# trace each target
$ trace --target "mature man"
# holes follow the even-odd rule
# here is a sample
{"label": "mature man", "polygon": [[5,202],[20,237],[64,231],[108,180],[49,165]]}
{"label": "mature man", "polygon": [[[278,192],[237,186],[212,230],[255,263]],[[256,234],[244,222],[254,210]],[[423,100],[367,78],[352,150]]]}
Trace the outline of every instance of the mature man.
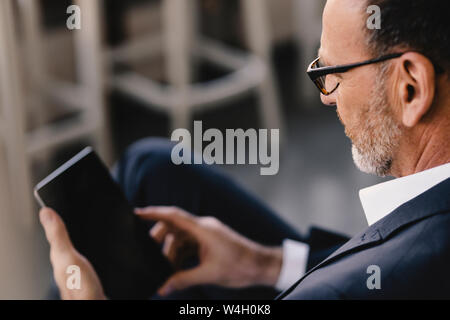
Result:
{"label": "mature man", "polygon": [[[159,290],[160,295],[176,294],[181,289],[198,297],[214,297],[248,291],[227,291],[218,287],[241,288],[258,285],[271,286],[283,292],[279,297],[288,299],[421,298],[450,298],[450,279],[447,274],[450,269],[450,95],[450,27],[444,0],[328,0],[323,15],[323,28],[319,57],[310,66],[308,73],[321,92],[324,104],[335,106],[351,142],[354,161],[361,170],[383,176],[389,174],[398,178],[360,191],[360,195],[370,226],[351,239],[314,228],[307,237],[302,237],[251,196],[212,168],[201,166],[175,166],[170,163],[168,147],[159,142],[144,141],[132,146],[119,164],[116,177],[135,206],[150,206],[136,211],[142,218],[158,221],[151,230],[151,235],[164,244],[164,253],[176,264],[186,248],[194,248],[199,260],[195,267],[177,272]],[[104,298],[101,285],[91,265],[73,248],[61,219],[51,209],[42,209],[40,217],[51,246],[51,259],[56,280],[63,298]],[[65,267],[70,264],[80,265],[85,278],[82,290],[66,290],[65,285]],[[374,4],[381,8],[381,30],[366,28],[367,7]],[[198,216],[210,213],[216,217]]]}

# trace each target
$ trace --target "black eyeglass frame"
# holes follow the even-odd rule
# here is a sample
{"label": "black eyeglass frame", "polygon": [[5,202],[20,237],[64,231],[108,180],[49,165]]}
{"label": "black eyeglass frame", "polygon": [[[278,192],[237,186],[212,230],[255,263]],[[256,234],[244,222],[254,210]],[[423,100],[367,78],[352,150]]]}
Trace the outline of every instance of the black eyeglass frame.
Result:
{"label": "black eyeglass frame", "polygon": [[384,61],[402,56],[404,52],[400,53],[394,53],[386,55],[376,58],[356,63],[342,65],[321,67],[317,68],[312,67],[320,60],[320,56],[311,62],[307,70],[307,74],[319,90],[323,95],[327,96],[333,93],[338,87],[340,83],[338,83],[334,89],[330,91],[328,91],[319,83],[318,78],[331,74],[339,73],[343,73],[357,67],[367,65]]}

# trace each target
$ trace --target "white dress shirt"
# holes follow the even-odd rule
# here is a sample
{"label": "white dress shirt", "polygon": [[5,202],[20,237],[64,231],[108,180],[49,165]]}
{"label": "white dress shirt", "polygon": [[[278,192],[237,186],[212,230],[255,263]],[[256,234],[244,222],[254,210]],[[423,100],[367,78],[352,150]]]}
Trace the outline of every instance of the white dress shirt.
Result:
{"label": "white dress shirt", "polygon": [[[384,182],[358,191],[360,198],[369,226],[386,216],[400,206],[421,194],[450,177],[450,162],[418,173]],[[301,277],[305,273],[309,254],[309,246],[301,242],[285,239],[283,242],[283,261],[279,277],[275,287],[281,291],[285,290]]]}

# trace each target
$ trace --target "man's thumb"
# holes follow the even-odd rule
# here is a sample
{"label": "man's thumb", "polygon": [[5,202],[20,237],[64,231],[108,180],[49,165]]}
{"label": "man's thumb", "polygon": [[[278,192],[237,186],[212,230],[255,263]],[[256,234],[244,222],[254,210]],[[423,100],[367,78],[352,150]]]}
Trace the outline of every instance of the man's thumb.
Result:
{"label": "man's thumb", "polygon": [[206,279],[205,277],[206,273],[201,271],[199,267],[183,271],[179,271],[169,278],[158,291],[158,295],[165,296],[175,291],[184,289],[193,286],[206,283]]}
{"label": "man's thumb", "polygon": [[72,247],[70,239],[65,226],[62,220],[56,212],[49,208],[42,208],[40,214],[40,220],[45,232],[48,241],[52,249],[59,252],[63,252]]}

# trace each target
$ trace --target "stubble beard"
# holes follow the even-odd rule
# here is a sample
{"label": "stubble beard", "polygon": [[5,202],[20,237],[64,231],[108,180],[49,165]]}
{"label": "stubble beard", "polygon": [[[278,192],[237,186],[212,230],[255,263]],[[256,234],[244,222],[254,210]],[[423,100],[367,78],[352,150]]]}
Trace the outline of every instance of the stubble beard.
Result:
{"label": "stubble beard", "polygon": [[384,80],[379,77],[376,88],[372,93],[368,104],[360,109],[360,125],[354,130],[346,129],[346,133],[352,141],[352,154],[355,165],[363,172],[383,177],[389,175],[394,160],[395,152],[398,146],[402,130],[400,126],[396,121],[389,106]]}

